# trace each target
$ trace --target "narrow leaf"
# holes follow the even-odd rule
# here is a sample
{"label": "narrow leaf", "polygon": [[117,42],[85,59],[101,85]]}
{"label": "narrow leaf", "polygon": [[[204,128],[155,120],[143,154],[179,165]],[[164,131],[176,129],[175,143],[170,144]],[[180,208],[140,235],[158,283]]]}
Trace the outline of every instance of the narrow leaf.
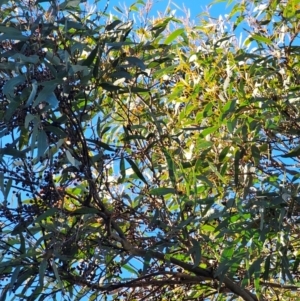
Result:
{"label": "narrow leaf", "polygon": [[153,195],[160,196],[168,194],[176,194],[176,190],[173,188],[166,188],[163,187],[159,188],[155,188],[151,190],[150,191],[149,193]]}
{"label": "narrow leaf", "polygon": [[125,162],[123,154],[122,153],[120,163],[120,167],[121,179],[119,179],[119,183],[123,183],[124,180],[126,176],[125,166]]}
{"label": "narrow leaf", "polygon": [[239,167],[241,152],[238,148],[235,153],[234,166],[234,181],[236,188],[238,187],[239,183]]}
{"label": "narrow leaf", "polygon": [[45,152],[48,147],[48,139],[46,133],[42,130],[38,132],[37,142],[38,144],[38,151],[37,158],[43,157],[43,156]]}
{"label": "narrow leaf", "polygon": [[21,267],[22,266],[17,266],[14,270],[14,271],[11,276],[10,285],[10,290],[12,290],[18,277]]}
{"label": "narrow leaf", "polygon": [[44,282],[44,277],[48,263],[47,259],[43,259],[41,263],[40,262],[39,273],[39,280],[40,286],[42,286],[43,288]]}
{"label": "narrow leaf", "polygon": [[[88,139],[87,137],[86,141],[93,143],[98,146],[101,147],[106,150],[111,151],[115,151],[115,149],[114,149],[107,144],[99,140],[92,139]],[[101,135],[105,134],[102,131]]]}
{"label": "narrow leaf", "polygon": [[51,208],[49,209],[45,212],[39,216],[38,216],[34,222],[37,223],[38,223],[43,220],[47,218],[48,217],[52,216],[60,210],[56,208]]}
{"label": "narrow leaf", "polygon": [[289,153],[282,155],[282,157],[287,158],[295,157],[300,156],[300,146],[297,147],[289,152]]}
{"label": "narrow leaf", "polygon": [[53,271],[55,276],[58,283],[59,288],[61,289],[63,294],[65,294],[62,281],[61,280],[58,272],[57,267],[54,261],[52,261],[51,266],[52,264]]}
{"label": "narrow leaf", "polygon": [[103,88],[103,89],[111,92],[120,90],[121,88],[122,90],[122,87],[114,85],[110,83],[104,82],[105,83],[100,83],[99,86]]}
{"label": "narrow leaf", "polygon": [[8,97],[13,97],[13,93],[14,89],[15,86],[20,84],[24,82],[26,80],[25,76],[21,75],[14,77],[5,83],[4,87],[3,88],[3,93]]}
{"label": "narrow leaf", "polygon": [[137,166],[130,158],[126,158],[126,160],[130,165],[132,169],[136,174],[146,185],[148,184],[146,180],[141,172]]}
{"label": "narrow leaf", "polygon": [[95,214],[100,213],[98,212],[100,211],[95,208],[83,207],[78,209],[77,209],[72,212],[72,214],[76,215],[79,214],[77,215],[91,214]]}
{"label": "narrow leaf", "polygon": [[38,85],[36,80],[32,80],[32,90],[25,106],[25,107],[29,107],[32,103],[36,95],[37,91]]}
{"label": "narrow leaf", "polygon": [[40,104],[44,102],[46,102],[50,104],[52,108],[56,108],[58,105],[58,101],[54,93],[53,92],[55,88],[55,84],[52,82],[48,82],[50,83],[43,83],[44,87],[41,92],[39,92],[37,97],[33,104],[33,107],[35,107]]}
{"label": "narrow leaf", "polygon": [[269,39],[263,36],[256,34],[255,34],[251,36],[251,39],[253,39],[259,42],[266,43],[267,45],[272,44],[272,40]]}
{"label": "narrow leaf", "polygon": [[138,67],[142,70],[145,70],[146,68],[146,67],[143,61],[136,57],[126,57],[126,61],[128,62],[130,66]]}
{"label": "narrow leaf", "polygon": [[76,163],[75,159],[72,155],[69,150],[66,150],[66,154],[67,158],[71,165],[76,167]]}
{"label": "narrow leaf", "polygon": [[105,29],[107,31],[113,30],[115,27],[122,23],[122,21],[118,20],[116,20],[106,26]]}
{"label": "narrow leaf", "polygon": [[192,238],[191,240],[193,245],[191,249],[190,250],[191,253],[193,257],[194,263],[193,267],[195,267],[199,266],[201,259],[201,249],[199,241],[196,240]]}

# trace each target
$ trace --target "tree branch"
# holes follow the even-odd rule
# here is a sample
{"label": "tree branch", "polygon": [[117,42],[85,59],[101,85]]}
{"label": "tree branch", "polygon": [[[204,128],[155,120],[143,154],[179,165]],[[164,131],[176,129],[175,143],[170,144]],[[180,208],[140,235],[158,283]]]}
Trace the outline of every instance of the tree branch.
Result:
{"label": "tree branch", "polygon": [[291,285],[283,285],[278,283],[268,282],[261,281],[260,284],[261,285],[262,285],[275,288],[288,289],[286,290],[300,291],[300,287],[299,286]]}
{"label": "tree branch", "polygon": [[[175,258],[171,257],[167,259],[172,263],[183,268],[184,269],[201,277],[206,280],[211,279],[216,279],[224,283],[227,288],[233,293],[241,297],[246,301],[258,301],[257,297],[247,290],[243,289],[237,284],[225,276],[221,278],[220,276],[215,277],[213,271],[199,267],[196,267],[190,264],[181,261]],[[165,255],[159,252],[154,251],[150,250],[143,250],[135,248],[129,243],[126,239],[122,238],[114,233],[110,235],[117,241],[121,243],[124,249],[132,255],[144,257],[150,253],[154,257],[160,260],[164,261],[166,260]]]}

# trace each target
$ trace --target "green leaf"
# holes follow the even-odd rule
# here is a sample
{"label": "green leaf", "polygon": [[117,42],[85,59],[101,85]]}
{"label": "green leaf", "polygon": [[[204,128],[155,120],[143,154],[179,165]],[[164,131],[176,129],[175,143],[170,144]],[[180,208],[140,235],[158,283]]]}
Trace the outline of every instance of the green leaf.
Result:
{"label": "green leaf", "polygon": [[[39,296],[40,296],[42,291],[43,291],[43,287],[42,287],[38,285],[38,287],[37,285],[33,291],[31,291],[30,297],[26,300],[29,301],[36,301]],[[55,300],[55,297],[52,299]],[[43,293],[42,296],[44,297]],[[40,301],[40,298],[39,299]]]}
{"label": "green leaf", "polygon": [[78,215],[91,214],[98,214],[99,212],[99,210],[95,208],[86,207],[82,207],[82,208],[77,209],[71,212],[73,216],[74,215]]}
{"label": "green leaf", "polygon": [[212,126],[214,127],[210,127],[205,129],[201,132],[201,136],[204,137],[205,137],[210,134],[211,134],[220,128],[218,127],[220,126]]}
{"label": "green leaf", "polygon": [[211,147],[215,144],[213,142],[209,141],[205,141],[201,140],[203,141],[198,142],[197,147],[199,150],[206,149]]}
{"label": "green leaf", "polygon": [[24,41],[29,39],[29,36],[26,36],[21,33],[18,29],[10,27],[2,26],[0,24],[0,32],[4,34],[0,35],[0,41],[7,40],[15,40]]}
{"label": "green leaf", "polygon": [[45,286],[44,285],[44,276],[48,265],[48,261],[47,259],[43,259],[40,264],[39,269],[39,282],[41,287]]}
{"label": "green leaf", "polygon": [[224,165],[223,163],[220,171],[220,174],[224,177],[228,170],[228,164],[229,166],[228,162],[225,162]]}
{"label": "green leaf", "polygon": [[167,18],[162,22],[156,25],[149,30],[153,33],[154,38],[157,38],[166,28],[169,23],[169,22],[174,18],[170,17],[168,18]]}
{"label": "green leaf", "polygon": [[269,39],[263,36],[256,34],[255,34],[251,36],[251,39],[255,40],[262,43],[267,43],[265,44],[269,45],[273,43],[272,40]]}
{"label": "green leaf", "polygon": [[219,156],[219,162],[224,162],[224,160],[225,160],[228,153],[230,149],[230,146],[226,146],[221,152]]}
{"label": "green leaf", "polygon": [[118,12],[122,14],[123,14],[123,12],[119,7],[115,6],[113,8]]}
{"label": "green leaf", "polygon": [[20,239],[20,249],[19,249],[21,254],[25,254],[26,249],[25,244],[25,240],[23,234],[24,233],[20,233],[19,235]]}
{"label": "green leaf", "polygon": [[124,137],[123,141],[128,141],[138,139],[142,140],[146,140],[146,137],[145,137],[141,135],[129,135],[125,137]]}
{"label": "green leaf", "polygon": [[132,169],[138,177],[139,178],[147,185],[148,185],[148,184],[146,180],[141,172],[137,166],[130,158],[126,158],[126,160],[130,165]]}
{"label": "green leaf", "polygon": [[239,169],[241,156],[241,152],[238,148],[235,153],[234,166],[234,181],[236,188],[239,186],[239,172],[240,174]]}
{"label": "green leaf", "polygon": [[82,76],[88,76],[89,74],[89,70],[87,66],[79,65],[71,65],[71,67],[69,71],[69,74],[73,75],[77,73],[78,72],[80,72]]}
{"label": "green leaf", "polygon": [[121,78],[130,79],[128,80],[132,79],[132,75],[128,72],[124,71],[115,71],[117,72],[113,72],[110,76],[110,77],[115,78]]}
{"label": "green leaf", "polygon": [[160,196],[168,194],[176,194],[176,190],[174,188],[170,188],[162,187],[160,188],[155,188],[150,190],[149,194],[153,195]]}
{"label": "green leaf", "polygon": [[108,91],[111,92],[122,90],[122,87],[111,84],[112,83],[102,82],[104,83],[100,83],[99,86],[103,88],[103,89]]}
{"label": "green leaf", "polygon": [[253,262],[248,270],[248,274],[249,280],[253,274],[259,272],[260,272],[261,268],[261,263],[262,263],[264,259],[262,258],[258,258]]}
{"label": "green leaf", "polygon": [[145,70],[146,68],[146,67],[143,61],[136,57],[126,57],[125,62],[126,60],[129,64],[129,66],[137,67],[141,69],[141,70]]}
{"label": "green leaf", "polygon": [[196,241],[198,240],[192,238],[191,240],[192,242],[192,246],[189,250],[189,252],[193,257],[194,263],[193,267],[195,267],[199,266],[201,259],[201,247],[199,241]]}
{"label": "green leaf", "polygon": [[66,132],[61,129],[61,128],[57,126],[53,126],[49,125],[51,126],[45,126],[45,128],[44,128],[46,133],[49,132],[53,133],[54,134],[60,139],[66,138],[67,136]]}
{"label": "green leaf", "polygon": [[12,178],[9,178],[6,182],[5,188],[4,192],[2,192],[4,196],[4,200],[6,201],[8,197],[9,193],[11,189],[12,183],[13,183]]}
{"label": "green leaf", "polygon": [[72,166],[77,167],[77,165],[78,165],[76,160],[70,152],[69,150],[66,150],[66,156],[69,162]]}
{"label": "green leaf", "polygon": [[11,284],[6,284],[8,285],[4,285],[3,284],[1,293],[0,297],[0,301],[7,301],[7,300],[6,296],[9,290],[9,285]]}
{"label": "green leaf", "polygon": [[[26,79],[25,76],[21,75],[17,75],[19,76],[14,77],[6,82],[3,88],[3,93],[9,98],[14,98],[13,94],[14,88],[15,86],[25,82]],[[1,29],[1,25],[0,27]]]}
{"label": "green leaf", "polygon": [[16,54],[12,56],[12,59],[16,60],[16,62],[26,63],[37,64],[39,61],[39,57],[36,55],[34,55],[26,56],[20,53],[16,53]]}
{"label": "green leaf", "polygon": [[260,157],[260,151],[258,147],[254,145],[252,145],[251,148],[251,152],[252,156],[255,166],[258,166],[261,158]]}
{"label": "green leaf", "polygon": [[295,273],[296,273],[296,270],[297,272],[300,264],[300,260],[299,251],[297,252],[298,254],[295,261],[293,265],[292,272]]}
{"label": "green leaf", "polygon": [[93,75],[95,79],[98,79],[99,78],[99,74],[100,66],[99,68],[100,64],[100,58],[98,55],[96,58],[96,61],[94,65],[93,71]]}
{"label": "green leaf", "polygon": [[130,266],[131,265],[125,264],[127,265],[123,265],[122,268],[126,270],[128,272],[137,275],[135,276],[139,276],[139,274],[135,269]]}
{"label": "green leaf", "polygon": [[203,182],[209,187],[214,187],[214,185],[207,177],[200,175],[195,177],[202,182]]}
{"label": "green leaf", "polygon": [[230,246],[230,247],[225,248],[221,255],[222,261],[225,260],[230,260],[232,257],[233,256],[235,247],[234,246]]}
{"label": "green leaf", "polygon": [[174,31],[165,39],[164,43],[166,44],[170,44],[179,36],[183,33],[184,33],[185,29],[184,28],[180,28]]}
{"label": "green leaf", "polygon": [[43,157],[45,152],[48,147],[48,139],[46,133],[42,130],[38,132],[37,142],[38,148],[37,158]]}
{"label": "green leaf", "polygon": [[10,291],[12,290],[19,275],[20,269],[21,271],[21,266],[17,266],[14,270],[11,277],[10,284]]}
{"label": "green leaf", "polygon": [[271,261],[271,257],[270,255],[268,256],[267,257],[265,261],[264,270],[263,277],[264,281],[270,280],[269,279],[270,265]]}
{"label": "green leaf", "polygon": [[37,97],[33,104],[33,107],[35,107],[39,105],[39,104],[43,102],[47,102],[52,108],[56,108],[58,105],[58,101],[53,91],[56,87],[54,80],[49,82],[47,82],[43,83],[44,87],[42,90],[42,91],[39,92]]}
{"label": "green leaf", "polygon": [[169,177],[173,186],[175,187],[176,185],[175,168],[175,165],[173,161],[171,156],[169,154],[166,149],[163,149],[163,152],[167,161]]}
{"label": "green leaf", "polygon": [[208,160],[208,163],[210,167],[210,168],[218,177],[223,183],[226,183],[226,181],[224,177],[219,173],[216,167],[217,166],[215,166],[210,162]]}
{"label": "green leaf", "polygon": [[123,154],[121,154],[120,165],[120,169],[121,177],[118,182],[121,183],[123,183],[125,179],[126,175],[125,164],[125,162]]}
{"label": "green leaf", "polygon": [[146,88],[136,87],[130,87],[128,90],[129,92],[136,93],[149,92],[150,90]]}
{"label": "green leaf", "polygon": [[32,121],[35,122],[37,121],[37,117],[36,116],[29,113],[29,114],[26,115],[24,125],[26,130],[27,129],[29,128],[29,125]]}
{"label": "green leaf", "polygon": [[122,24],[122,21],[118,20],[114,20],[112,23],[108,24],[105,28],[106,31],[110,31],[114,29],[120,24]]}
{"label": "green leaf", "polygon": [[150,266],[150,262],[152,258],[151,253],[149,252],[147,252],[145,256],[142,258],[144,259],[143,266],[143,275],[147,274],[149,266]]}
{"label": "green leaf", "polygon": [[12,146],[8,146],[1,149],[0,147],[0,154],[4,155],[8,155],[13,157],[16,158],[24,158],[26,157],[26,153],[28,150],[29,149],[25,149],[21,151],[20,151],[16,149]]}
{"label": "green leaf", "polygon": [[282,277],[285,282],[286,275],[288,277],[289,281],[293,284],[295,283],[294,278],[290,271],[290,267],[289,260],[285,254],[284,257],[283,255],[281,259],[282,261],[282,275],[283,273]]}
{"label": "green leaf", "polygon": [[289,153],[282,155],[282,157],[286,158],[290,158],[300,156],[300,146],[297,147],[289,152]]}
{"label": "green leaf", "polygon": [[[30,281],[32,275],[34,275],[35,271],[35,269],[29,268],[27,267],[26,269],[22,268],[20,271],[16,280],[14,283],[15,288],[19,288],[24,281]],[[33,278],[35,278],[34,276]]]}
{"label": "green leaf", "polygon": [[[87,137],[86,141],[93,143],[98,146],[106,150],[111,151],[115,151],[115,149],[111,147],[107,144],[99,140],[92,139],[88,139]],[[101,135],[103,135],[105,132],[102,131]],[[108,129],[109,131],[109,128]]]}
{"label": "green leaf", "polygon": [[[28,99],[26,103],[25,107],[29,107],[31,105],[35,98],[37,93],[38,85],[36,80],[32,80],[32,90]],[[29,127],[25,125],[26,129],[27,128]],[[26,125],[26,122],[25,123]]]}
{"label": "green leaf", "polygon": [[57,208],[50,208],[45,211],[47,212],[45,212],[40,215],[35,219],[34,223],[38,223],[43,220],[51,216],[54,216],[58,211],[59,213],[59,209]]}
{"label": "green leaf", "polygon": [[231,134],[233,134],[236,128],[237,122],[237,118],[234,118],[236,119],[227,122],[227,126],[228,130]]}
{"label": "green leaf", "polygon": [[55,277],[58,283],[59,288],[61,289],[63,294],[65,294],[63,284],[60,278],[57,267],[54,261],[51,262],[51,263]]}
{"label": "green leaf", "polygon": [[228,101],[223,108],[223,112],[221,116],[221,120],[223,120],[227,118],[230,113],[234,113],[234,112],[236,108],[236,102],[238,101],[234,100],[231,100],[233,101]]}

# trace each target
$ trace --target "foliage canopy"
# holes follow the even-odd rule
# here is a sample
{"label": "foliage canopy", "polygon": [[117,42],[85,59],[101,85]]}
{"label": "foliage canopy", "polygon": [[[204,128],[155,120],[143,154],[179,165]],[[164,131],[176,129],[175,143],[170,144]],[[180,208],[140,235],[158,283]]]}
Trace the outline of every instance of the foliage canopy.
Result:
{"label": "foliage canopy", "polygon": [[[42,300],[46,299],[85,300],[203,300],[263,300],[299,300],[300,231],[299,160],[300,48],[298,44],[300,9],[297,0],[237,1],[228,16],[216,20],[204,12],[195,25],[168,13],[152,20],[148,17],[151,5],[140,0],[125,9],[117,8],[117,16],[108,15],[106,8],[96,3],[97,10],[79,0],[67,0],[62,3],[26,0],[0,1],[0,49],[1,53],[0,72],[0,151],[1,231],[0,250],[1,300]],[[131,19],[131,11],[141,18],[135,24]]]}

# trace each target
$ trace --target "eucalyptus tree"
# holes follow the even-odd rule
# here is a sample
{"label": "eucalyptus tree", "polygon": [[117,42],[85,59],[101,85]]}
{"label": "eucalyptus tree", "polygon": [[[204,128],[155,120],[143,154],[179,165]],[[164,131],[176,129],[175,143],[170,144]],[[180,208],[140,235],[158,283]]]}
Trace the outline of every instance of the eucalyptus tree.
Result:
{"label": "eucalyptus tree", "polygon": [[[128,7],[116,8],[117,13],[114,17],[101,2],[93,6],[78,0],[61,2],[16,0],[0,2],[1,80],[0,125],[1,147],[0,151],[1,229],[0,251],[1,300],[42,300],[46,299],[87,300],[261,300],[296,300],[299,296],[299,159],[299,67],[298,24],[300,9],[297,1],[261,1],[253,0],[237,1],[229,15],[215,19],[205,12],[192,24],[185,19],[168,14],[149,19],[151,4],[140,0]],[[141,19],[133,22],[132,12]]]}

